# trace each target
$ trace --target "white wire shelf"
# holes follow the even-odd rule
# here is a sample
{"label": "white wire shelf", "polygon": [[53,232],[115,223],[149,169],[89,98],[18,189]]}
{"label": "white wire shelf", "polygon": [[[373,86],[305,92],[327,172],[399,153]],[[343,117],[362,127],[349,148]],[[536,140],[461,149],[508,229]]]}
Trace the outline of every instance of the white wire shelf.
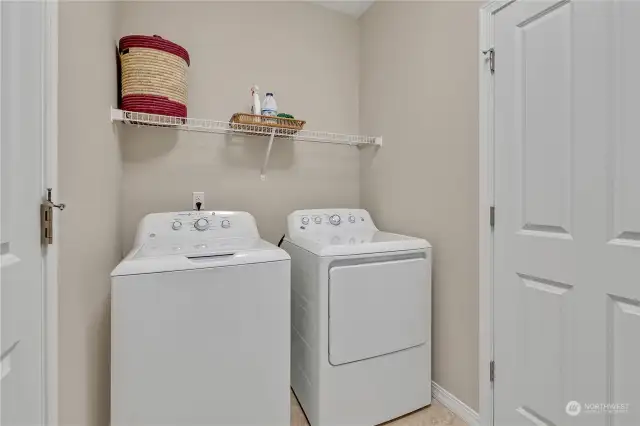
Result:
{"label": "white wire shelf", "polygon": [[253,125],[247,124],[231,124],[227,121],[218,121],[206,119],[190,118],[183,118],[153,114],[127,111],[111,108],[111,122],[117,121],[140,126],[163,127],[186,131],[225,134],[235,134],[249,136],[265,136],[311,142],[328,143],[355,146],[382,146],[382,137],[376,137],[361,135],[354,135],[308,130],[299,130],[276,128],[258,124]]}

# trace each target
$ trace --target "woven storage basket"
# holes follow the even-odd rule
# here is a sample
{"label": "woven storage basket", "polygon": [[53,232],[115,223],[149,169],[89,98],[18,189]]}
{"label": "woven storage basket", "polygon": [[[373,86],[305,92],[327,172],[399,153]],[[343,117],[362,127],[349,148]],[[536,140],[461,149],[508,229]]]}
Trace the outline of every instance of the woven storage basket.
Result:
{"label": "woven storage basket", "polygon": [[[302,130],[306,122],[301,120],[292,119],[273,116],[268,116],[256,115],[245,113],[237,113],[232,116],[230,123],[233,129],[244,129],[242,125],[255,126],[259,132],[267,132],[271,129],[277,129],[276,135],[294,136],[299,130]],[[252,133],[250,130],[246,133]],[[259,135],[263,133],[255,133]]]}
{"label": "woven storage basket", "polygon": [[189,54],[185,49],[174,43],[157,36],[131,35],[120,38],[119,49],[121,65],[122,103],[122,110],[180,117],[187,117],[187,69],[190,64]]}

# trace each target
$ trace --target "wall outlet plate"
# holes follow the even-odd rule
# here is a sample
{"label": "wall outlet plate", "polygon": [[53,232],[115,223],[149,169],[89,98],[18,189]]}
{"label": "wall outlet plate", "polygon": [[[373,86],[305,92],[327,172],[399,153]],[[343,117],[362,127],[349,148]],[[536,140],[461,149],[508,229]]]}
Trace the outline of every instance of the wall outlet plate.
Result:
{"label": "wall outlet plate", "polygon": [[204,210],[205,208],[205,199],[204,192],[193,192],[192,195],[192,209],[194,210],[198,210],[197,202],[198,203],[202,203],[200,204],[200,208],[199,210]]}

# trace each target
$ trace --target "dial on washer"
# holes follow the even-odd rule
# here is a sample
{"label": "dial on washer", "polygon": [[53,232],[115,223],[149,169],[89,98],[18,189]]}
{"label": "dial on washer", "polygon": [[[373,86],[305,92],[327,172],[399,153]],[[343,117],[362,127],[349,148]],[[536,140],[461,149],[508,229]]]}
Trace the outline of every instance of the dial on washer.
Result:
{"label": "dial on washer", "polygon": [[195,228],[200,231],[202,231],[206,230],[209,226],[209,221],[205,218],[199,218],[194,224]]}

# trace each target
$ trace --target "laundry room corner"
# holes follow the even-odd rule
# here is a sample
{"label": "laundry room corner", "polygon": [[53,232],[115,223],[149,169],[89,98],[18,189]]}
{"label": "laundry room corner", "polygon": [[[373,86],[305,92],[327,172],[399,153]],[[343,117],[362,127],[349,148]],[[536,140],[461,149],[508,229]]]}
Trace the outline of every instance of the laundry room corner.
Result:
{"label": "laundry room corner", "polygon": [[59,350],[58,359],[59,395],[58,424],[66,426],[109,426],[110,292],[110,272],[121,258],[120,206],[121,194],[122,161],[116,126],[105,119],[111,105],[116,103],[116,83],[115,48],[119,2],[59,2],[59,20],[58,155],[59,191],[55,196],[66,204],[66,209],[58,214],[59,226],[55,237],[59,239]]}
{"label": "laundry room corner", "polygon": [[[433,260],[433,299],[432,340],[419,365],[433,372],[435,399],[444,395],[469,410],[471,417],[463,419],[471,426],[478,407],[477,262],[477,14],[479,2],[375,2],[360,19],[308,2],[122,2],[60,2],[59,142],[60,198],[69,206],[60,217],[60,264],[59,423],[64,426],[108,426],[110,417],[110,273],[135,244],[136,228],[149,213],[191,211],[194,191],[206,194],[203,210],[247,211],[255,217],[262,238],[275,245],[287,230],[287,215],[299,209],[341,209],[347,221],[349,208],[370,210],[369,225],[427,240],[431,245],[426,257]],[[131,34],[158,34],[188,49],[190,57],[188,99],[189,115],[225,120],[249,106],[251,85],[259,82],[265,91],[272,90],[286,110],[306,120],[311,129],[327,129],[345,135],[384,135],[384,146],[363,148],[280,139],[274,146],[264,180],[259,176],[270,138],[233,133],[220,134],[109,122],[109,107],[118,108],[115,51],[118,38]],[[264,48],[257,49],[255,32],[266,31]],[[421,387],[414,399],[428,402]],[[276,43],[281,53],[272,54]]]}
{"label": "laundry room corner", "polygon": [[470,1],[452,2],[380,2],[373,4],[360,19],[361,58],[360,73],[360,128],[362,132],[386,135],[383,150],[361,150],[361,207],[368,210],[379,225],[392,231],[426,238],[433,246],[433,381],[473,412],[478,410],[478,152],[478,11],[483,3]]}

